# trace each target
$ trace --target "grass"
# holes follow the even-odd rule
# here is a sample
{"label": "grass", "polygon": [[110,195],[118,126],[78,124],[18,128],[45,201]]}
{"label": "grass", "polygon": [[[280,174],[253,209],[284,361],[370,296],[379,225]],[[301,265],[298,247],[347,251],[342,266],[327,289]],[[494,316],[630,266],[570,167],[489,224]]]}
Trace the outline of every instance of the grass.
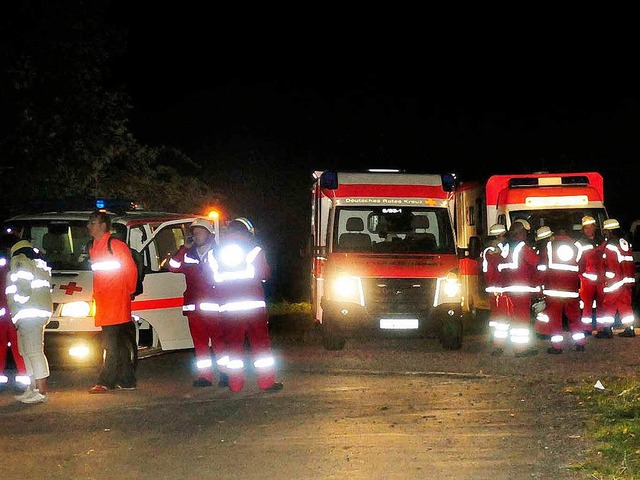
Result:
{"label": "grass", "polygon": [[580,469],[591,473],[590,478],[602,480],[640,480],[640,383],[635,379],[613,377],[600,380],[605,389],[600,390],[591,385],[584,385],[573,390],[590,414],[586,434],[588,439],[594,443],[595,448]]}

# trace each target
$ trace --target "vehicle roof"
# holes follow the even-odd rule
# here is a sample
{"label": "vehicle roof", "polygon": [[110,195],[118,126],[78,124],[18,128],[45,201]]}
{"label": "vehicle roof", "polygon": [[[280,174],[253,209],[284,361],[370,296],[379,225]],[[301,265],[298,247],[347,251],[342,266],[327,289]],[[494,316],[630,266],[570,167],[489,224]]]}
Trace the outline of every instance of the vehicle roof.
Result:
{"label": "vehicle roof", "polygon": [[[134,222],[138,223],[143,222],[160,222],[177,219],[186,218],[206,218],[206,216],[200,214],[169,212],[134,210],[136,211],[118,212],[107,212],[112,215],[112,222],[119,222],[123,223]],[[81,221],[86,221],[94,210],[87,210],[85,211],[57,211],[29,214],[16,215],[6,220],[5,223],[9,223],[13,221],[40,220],[45,220],[49,221],[54,220]]]}

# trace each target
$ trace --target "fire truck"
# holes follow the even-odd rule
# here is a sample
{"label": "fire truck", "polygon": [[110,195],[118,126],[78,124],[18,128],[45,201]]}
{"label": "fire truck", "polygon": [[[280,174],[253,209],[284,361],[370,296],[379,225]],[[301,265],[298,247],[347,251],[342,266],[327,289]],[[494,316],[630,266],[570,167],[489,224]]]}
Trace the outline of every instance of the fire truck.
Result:
{"label": "fire truck", "polygon": [[564,230],[574,238],[581,234],[581,220],[584,215],[592,216],[600,227],[608,216],[604,202],[604,192],[603,177],[598,172],[545,173],[493,175],[484,183],[477,182],[461,183],[456,193],[456,230],[459,248],[466,252],[461,261],[461,273],[460,280],[467,294],[469,309],[482,311],[483,316],[488,314],[488,298],[484,292],[479,265],[479,256],[486,238],[488,226],[502,223],[508,229],[516,219],[526,219],[531,226],[530,239],[534,240],[535,230],[542,226],[549,226],[552,231]]}
{"label": "fire truck", "polygon": [[219,236],[219,217],[213,210],[210,215],[146,211],[133,202],[117,200],[97,200],[88,207],[85,201],[76,209],[65,209],[68,205],[49,211],[18,215],[5,221],[3,230],[7,232],[22,232],[22,238],[29,239],[35,247],[41,251],[52,271],[52,296],[54,312],[45,330],[45,352],[51,364],[63,366],[86,366],[99,364],[103,358],[100,343],[101,329],[94,324],[95,307],[92,295],[93,278],[86,246],[91,238],[86,227],[91,212],[98,208],[106,210],[111,215],[112,234],[140,253],[144,259],[144,271],[143,292],[132,301],[132,313],[137,329],[138,352],[142,356],[172,350],[194,348],[186,316],[182,315],[183,295],[185,288],[184,275],[169,272],[165,266],[169,258],[184,242],[190,224],[197,218],[206,218],[214,225],[217,240]]}
{"label": "fire truck", "polygon": [[458,257],[453,220],[453,204],[456,175],[417,174],[394,171],[372,171],[355,172],[341,171],[314,171],[311,198],[311,303],[314,320],[320,328],[324,347],[329,350],[343,349],[346,339],[361,333],[373,333],[382,335],[436,337],[445,349],[459,349],[462,345],[464,297],[458,277]]}

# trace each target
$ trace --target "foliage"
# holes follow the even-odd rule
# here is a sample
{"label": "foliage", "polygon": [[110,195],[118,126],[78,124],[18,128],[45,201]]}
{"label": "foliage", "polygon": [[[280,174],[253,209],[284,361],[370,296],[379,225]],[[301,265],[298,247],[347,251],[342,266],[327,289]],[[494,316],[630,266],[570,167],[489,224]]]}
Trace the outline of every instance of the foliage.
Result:
{"label": "foliage", "polygon": [[272,302],[268,304],[268,310],[269,316],[296,315],[302,315],[311,316],[311,305],[307,302],[293,303],[286,301],[279,302]]}
{"label": "foliage", "polygon": [[[0,108],[0,156],[3,165],[0,169],[0,215],[19,213],[32,201],[64,198],[123,197],[137,201],[147,208],[177,211],[202,211],[203,207],[221,201],[209,186],[197,177],[199,167],[179,151],[165,147],[152,148],[139,144],[128,130],[128,115],[131,109],[129,97],[122,86],[113,85],[110,73],[111,61],[126,51],[126,33],[107,21],[108,0],[79,0],[61,5],[57,2],[14,2],[6,5],[0,24]],[[189,169],[186,175],[179,169],[187,165]]]}
{"label": "foliage", "polygon": [[628,480],[640,478],[640,384],[634,379],[609,378],[600,380],[606,390],[595,389],[593,385],[584,385],[575,392],[591,413],[587,431],[588,435],[595,443],[596,447],[582,469],[592,472],[591,478],[605,480]]}

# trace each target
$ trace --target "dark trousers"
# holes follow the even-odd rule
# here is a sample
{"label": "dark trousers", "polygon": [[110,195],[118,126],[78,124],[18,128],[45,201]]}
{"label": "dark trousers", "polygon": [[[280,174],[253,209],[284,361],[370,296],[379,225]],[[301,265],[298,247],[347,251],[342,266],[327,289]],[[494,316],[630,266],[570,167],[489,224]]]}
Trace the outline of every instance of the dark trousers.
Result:
{"label": "dark trousers", "polygon": [[104,351],[104,359],[101,371],[98,378],[98,384],[103,385],[109,388],[114,388],[118,385],[124,387],[136,387],[136,382],[135,371],[137,363],[137,349],[135,323],[131,322],[126,323],[106,326],[102,326],[102,347]]}

